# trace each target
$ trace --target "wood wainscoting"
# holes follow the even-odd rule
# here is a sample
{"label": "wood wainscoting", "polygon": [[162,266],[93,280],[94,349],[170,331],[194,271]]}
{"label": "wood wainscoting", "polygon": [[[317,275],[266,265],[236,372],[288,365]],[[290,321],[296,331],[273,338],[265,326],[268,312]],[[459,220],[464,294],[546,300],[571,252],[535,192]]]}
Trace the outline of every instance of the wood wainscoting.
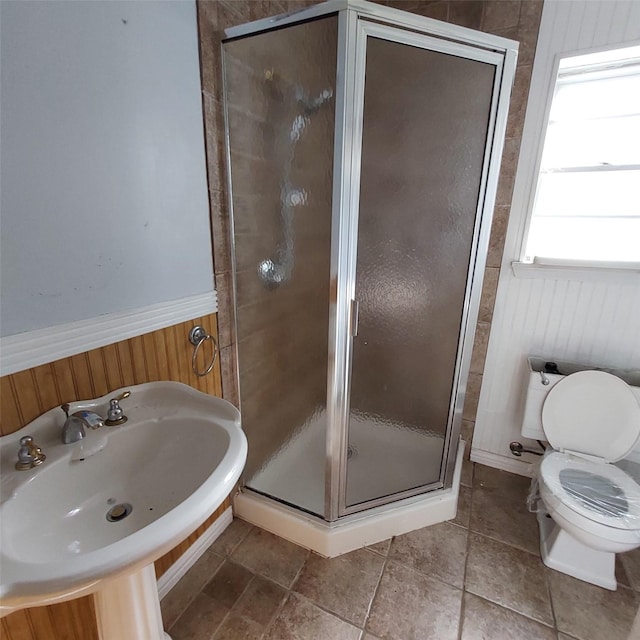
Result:
{"label": "wood wainscoting", "polygon": [[[0,435],[6,435],[20,429],[39,415],[63,403],[96,398],[123,387],[152,381],[167,380],[182,382],[211,395],[222,396],[219,359],[209,376],[197,377],[191,370],[193,347],[188,341],[188,332],[194,324],[201,324],[208,333],[217,337],[217,314],[203,317],[77,355],[0,378]],[[0,636],[5,640],[98,640],[92,595],[55,605],[26,609],[13,613],[1,619]],[[228,497],[217,511],[185,540],[155,563],[156,574],[159,578],[231,504]]]}

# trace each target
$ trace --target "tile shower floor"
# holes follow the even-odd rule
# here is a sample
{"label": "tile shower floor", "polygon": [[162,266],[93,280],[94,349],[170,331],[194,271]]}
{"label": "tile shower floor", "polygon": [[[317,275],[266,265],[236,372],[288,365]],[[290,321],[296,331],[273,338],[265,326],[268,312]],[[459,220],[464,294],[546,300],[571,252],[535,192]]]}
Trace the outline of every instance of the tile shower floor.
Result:
{"label": "tile shower floor", "polygon": [[329,560],[237,519],[161,602],[165,624],[174,640],[510,640],[633,640],[629,634],[640,603],[640,550],[617,557],[618,590],[613,593],[546,568],[539,558],[536,517],[525,510],[528,479],[466,462],[457,519],[417,531]]}

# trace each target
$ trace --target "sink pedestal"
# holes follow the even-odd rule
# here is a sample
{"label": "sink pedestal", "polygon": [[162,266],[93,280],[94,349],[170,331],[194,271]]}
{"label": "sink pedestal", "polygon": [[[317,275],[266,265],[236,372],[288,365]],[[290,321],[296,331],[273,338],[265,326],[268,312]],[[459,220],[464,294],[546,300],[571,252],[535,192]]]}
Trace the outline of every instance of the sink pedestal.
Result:
{"label": "sink pedestal", "polygon": [[98,631],[100,640],[171,640],[170,636],[164,633],[154,567],[152,563],[137,571],[105,582],[102,588],[94,594]]}

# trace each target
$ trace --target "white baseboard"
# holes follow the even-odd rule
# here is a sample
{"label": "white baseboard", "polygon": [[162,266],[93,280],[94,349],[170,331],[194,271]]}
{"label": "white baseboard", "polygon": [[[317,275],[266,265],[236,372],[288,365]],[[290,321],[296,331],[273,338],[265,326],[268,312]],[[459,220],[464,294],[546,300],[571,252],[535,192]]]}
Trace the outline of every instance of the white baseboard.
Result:
{"label": "white baseboard", "polygon": [[[509,458],[505,456],[477,449],[472,449],[470,453],[470,459],[475,462],[528,477],[532,477],[534,464],[529,461],[513,458]],[[634,449],[625,459],[635,463],[640,464],[640,449]]]}
{"label": "white baseboard", "polygon": [[514,458],[510,458],[497,454],[472,448],[470,455],[471,461],[528,477],[532,476],[533,463],[523,460]]}
{"label": "white baseboard", "polygon": [[228,507],[223,513],[180,557],[157,581],[159,599],[164,598],[168,593],[232,522],[233,518],[232,508]]}

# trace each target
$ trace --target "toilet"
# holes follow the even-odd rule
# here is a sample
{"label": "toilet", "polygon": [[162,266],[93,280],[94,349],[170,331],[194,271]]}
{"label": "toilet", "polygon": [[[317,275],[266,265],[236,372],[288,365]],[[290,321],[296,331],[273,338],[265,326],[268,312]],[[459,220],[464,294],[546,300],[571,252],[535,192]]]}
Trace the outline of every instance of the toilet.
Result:
{"label": "toilet", "polygon": [[629,475],[613,463],[624,458],[634,449],[640,437],[640,405],[631,387],[618,377],[601,371],[581,371],[562,378],[547,394],[542,407],[542,426],[546,439],[551,446],[542,459],[536,476],[539,494],[536,507],[540,528],[542,560],[547,566],[593,584],[613,590],[617,587],[615,576],[615,554],[640,547],[640,485]]}

